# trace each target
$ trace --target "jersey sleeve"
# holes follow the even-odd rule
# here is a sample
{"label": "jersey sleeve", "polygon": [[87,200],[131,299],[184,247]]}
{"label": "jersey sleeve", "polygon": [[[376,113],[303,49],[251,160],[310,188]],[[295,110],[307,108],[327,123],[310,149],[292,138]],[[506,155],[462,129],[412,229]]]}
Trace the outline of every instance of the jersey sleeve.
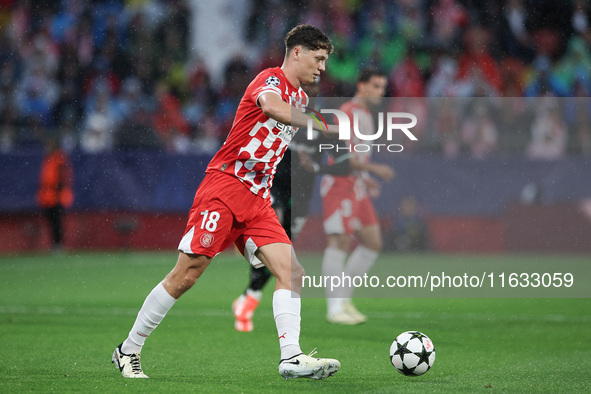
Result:
{"label": "jersey sleeve", "polygon": [[258,100],[261,95],[265,93],[273,93],[282,96],[282,92],[285,87],[285,82],[274,72],[269,70],[269,71],[260,73],[255,79],[252,83],[252,88],[250,98],[259,108],[260,106]]}

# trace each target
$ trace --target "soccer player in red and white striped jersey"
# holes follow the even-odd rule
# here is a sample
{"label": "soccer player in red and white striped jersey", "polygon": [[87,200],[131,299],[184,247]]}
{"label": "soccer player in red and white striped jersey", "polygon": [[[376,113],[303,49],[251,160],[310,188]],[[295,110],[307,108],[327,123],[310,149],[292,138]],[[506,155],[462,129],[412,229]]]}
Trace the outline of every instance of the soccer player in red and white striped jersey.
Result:
{"label": "soccer player in red and white striped jersey", "polygon": [[[389,182],[394,176],[394,171],[389,165],[371,162],[371,151],[358,151],[350,148],[351,153],[350,162],[353,172],[345,176],[333,175],[323,175],[320,189],[323,205],[324,228],[327,238],[327,246],[323,255],[322,272],[324,276],[338,276],[343,275],[350,277],[366,274],[375,262],[382,247],[382,238],[380,226],[371,198],[379,193],[380,186],[373,176]],[[375,130],[371,107],[379,104],[386,91],[387,79],[383,72],[370,66],[360,71],[358,78],[355,97],[343,104],[340,108],[350,119],[357,118],[360,132],[370,134]],[[327,303],[327,320],[332,323],[353,325],[365,322],[368,318],[357,310],[351,300],[355,288],[342,286],[334,289],[326,289]],[[360,242],[353,251],[349,253],[350,241],[353,235]],[[350,147],[363,142],[352,132],[353,138],[347,142]]]}
{"label": "soccer player in red and white striped jersey", "polygon": [[197,190],[184,235],[179,244],[179,257],[175,267],[148,295],[126,340],[114,350],[113,359],[125,378],[147,378],[141,369],[140,352],[146,339],[158,325],[179,297],[192,287],[214,257],[233,242],[252,265],[264,264],[276,278],[276,286],[273,298],[273,311],[278,333],[281,353],[279,372],[285,379],[301,377],[320,379],[333,375],[340,367],[338,360],[317,358],[302,353],[299,343],[301,307],[300,292],[303,270],[297,259],[290,241],[271,207],[270,192],[277,166],[298,127],[306,127],[308,118],[303,112],[293,111],[294,107],[303,111],[308,99],[300,85],[312,83],[325,70],[326,62],[333,49],[330,39],[320,30],[310,25],[299,25],[290,31],[285,38],[286,53],[283,66],[264,70],[249,85],[239,105],[233,125],[224,144],[208,165],[204,179]]}

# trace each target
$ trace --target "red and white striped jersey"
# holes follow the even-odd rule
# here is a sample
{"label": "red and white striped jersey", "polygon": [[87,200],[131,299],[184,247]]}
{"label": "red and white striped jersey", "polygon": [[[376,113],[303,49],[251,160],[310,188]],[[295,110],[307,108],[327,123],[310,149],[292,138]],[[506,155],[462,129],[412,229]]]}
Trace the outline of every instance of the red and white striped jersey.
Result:
{"label": "red and white striped jersey", "polygon": [[[320,187],[320,193],[322,197],[339,201],[343,199],[352,199],[358,202],[368,198],[368,192],[364,180],[369,174],[365,171],[359,171],[355,170],[346,175],[333,175],[327,174],[322,177]],[[351,130],[351,140],[345,141],[349,150],[351,156],[356,158],[360,163],[367,163],[371,161],[371,149],[366,150],[355,149],[355,145],[368,143],[358,137],[353,128],[357,125],[357,129],[360,134],[367,135],[371,135],[375,134],[374,121],[371,112],[366,108],[360,105],[353,99],[346,102],[340,106],[339,110],[345,113],[350,120]],[[339,119],[335,117],[335,123]]]}
{"label": "red and white striped jersey", "polygon": [[207,168],[206,172],[220,171],[237,177],[251,192],[264,198],[269,198],[270,194],[269,190],[272,185],[277,166],[283,157],[285,151],[297,129],[268,117],[262,111],[259,105],[258,100],[261,95],[269,92],[279,95],[283,101],[303,111],[308,103],[308,97],[302,89],[293,87],[287,79],[280,67],[263,70],[248,86],[239,104],[232,127],[223,145],[210,162]]}

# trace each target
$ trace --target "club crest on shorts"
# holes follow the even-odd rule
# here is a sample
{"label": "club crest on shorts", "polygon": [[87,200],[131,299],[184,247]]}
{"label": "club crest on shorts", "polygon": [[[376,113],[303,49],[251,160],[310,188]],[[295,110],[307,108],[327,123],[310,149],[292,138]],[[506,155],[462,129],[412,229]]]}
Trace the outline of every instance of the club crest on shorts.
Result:
{"label": "club crest on shorts", "polygon": [[214,236],[210,233],[203,233],[200,238],[200,242],[203,247],[208,248],[213,244],[214,240]]}

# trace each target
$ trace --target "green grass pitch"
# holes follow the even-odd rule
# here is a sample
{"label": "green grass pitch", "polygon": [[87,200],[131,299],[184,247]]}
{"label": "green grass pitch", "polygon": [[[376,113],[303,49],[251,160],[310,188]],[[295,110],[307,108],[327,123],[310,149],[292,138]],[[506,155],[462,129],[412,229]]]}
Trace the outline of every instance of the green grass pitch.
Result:
{"label": "green grass pitch", "polygon": [[[113,349],[125,338],[146,295],[172,267],[176,259],[175,253],[97,253],[0,257],[0,392],[191,392],[337,392],[341,393],[422,392],[582,392],[591,390],[591,299],[411,298],[367,298],[355,300],[358,308],[370,317],[366,324],[351,327],[330,325],[325,321],[324,299],[303,298],[301,344],[304,351],[318,350],[318,356],[334,357],[341,361],[343,367],[335,376],[323,381],[300,379],[285,381],[277,372],[279,354],[277,335],[271,311],[272,285],[268,286],[254,320],[255,330],[251,333],[234,332],[231,302],[246,286],[248,266],[240,257],[229,254],[218,256],[194,288],[181,298],[147,342],[142,355],[143,369],[151,378],[147,380],[123,379],[110,360]],[[434,342],[437,354],[434,367],[424,376],[404,377],[389,362],[389,347],[396,335],[407,330],[419,330],[429,335]],[[382,257],[405,267],[426,259],[444,264],[451,257],[443,255],[391,255]],[[519,257],[495,256],[500,260]]]}

